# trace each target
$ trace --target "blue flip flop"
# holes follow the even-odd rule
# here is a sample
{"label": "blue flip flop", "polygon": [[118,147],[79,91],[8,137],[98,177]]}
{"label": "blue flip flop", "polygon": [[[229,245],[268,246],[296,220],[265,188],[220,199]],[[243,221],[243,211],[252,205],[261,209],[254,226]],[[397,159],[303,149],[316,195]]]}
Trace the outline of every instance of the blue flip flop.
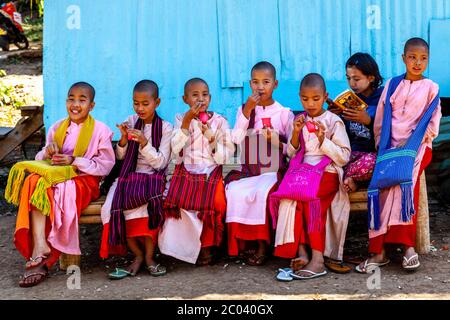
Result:
{"label": "blue flip flop", "polygon": [[132,273],[124,269],[120,268],[116,268],[115,272],[109,273],[108,277],[113,280],[117,280],[122,279],[128,276],[135,276]]}
{"label": "blue flip flop", "polygon": [[280,268],[279,270],[278,268],[278,273],[276,277],[276,278],[278,281],[287,282],[294,280],[293,279],[292,275],[293,271],[291,268]]}

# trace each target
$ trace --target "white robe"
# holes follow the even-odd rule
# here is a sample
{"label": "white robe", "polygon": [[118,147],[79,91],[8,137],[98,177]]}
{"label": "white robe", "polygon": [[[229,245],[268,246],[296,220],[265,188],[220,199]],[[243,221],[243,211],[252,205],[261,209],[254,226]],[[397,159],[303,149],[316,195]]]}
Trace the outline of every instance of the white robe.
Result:
{"label": "white robe", "polygon": [[[175,157],[180,157],[179,154],[183,149],[183,155],[178,160],[183,162],[187,171],[196,174],[209,174],[219,165],[226,163],[231,159],[235,149],[234,144],[232,143],[229,125],[226,119],[215,112],[213,116],[208,122],[212,132],[201,133],[201,122],[195,119],[191,122],[188,133],[181,129],[181,126],[184,114],[180,114],[176,115],[175,126],[171,140],[172,152]],[[190,263],[195,263],[201,248],[201,243],[200,239],[203,227],[203,222],[197,217],[198,211],[188,210],[180,208],[181,219],[167,219],[160,231],[158,240],[159,248],[162,253]],[[214,134],[214,141],[211,145],[208,138]]]}

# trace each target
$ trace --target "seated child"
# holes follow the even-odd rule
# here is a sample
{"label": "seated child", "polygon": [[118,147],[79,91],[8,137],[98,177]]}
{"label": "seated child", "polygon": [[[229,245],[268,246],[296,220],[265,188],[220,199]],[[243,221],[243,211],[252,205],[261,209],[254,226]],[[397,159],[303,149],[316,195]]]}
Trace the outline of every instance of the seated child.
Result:
{"label": "seated child", "polygon": [[[289,108],[284,107],[272,98],[273,91],[277,88],[276,71],[273,65],[264,61],[256,64],[251,71],[250,86],[253,92],[244,105],[238,109],[235,127],[232,134],[233,142],[240,146],[241,158],[241,171],[231,171],[226,178],[226,194],[228,203],[226,217],[228,236],[228,253],[232,256],[242,255],[249,265],[258,266],[265,263],[267,256],[267,248],[271,243],[271,230],[268,217],[269,213],[267,205],[268,195],[275,190],[285,165],[286,143],[292,129],[293,113]],[[257,246],[255,252],[249,250],[252,244]]]}
{"label": "seated child", "polygon": [[368,106],[365,110],[360,110],[348,109],[344,111],[335,105],[328,98],[327,102],[331,102],[328,110],[342,117],[344,121],[349,138],[352,151],[349,162],[344,168],[344,185],[348,192],[355,192],[361,183],[365,183],[367,185],[371,178],[375,164],[376,155],[373,131],[373,120],[375,116],[377,106],[384,87],[380,86],[382,81],[378,66],[374,59],[368,53],[355,53],[346,61],[346,75],[349,86]]}
{"label": "seated child", "polygon": [[[328,96],[323,78],[318,74],[312,73],[305,76],[301,82],[300,89],[300,98],[305,111],[294,119],[292,135],[288,147],[288,154],[291,158],[289,168],[278,190],[271,195],[271,212],[276,222],[276,231],[274,255],[285,258],[298,258],[291,260],[292,277],[303,279],[310,279],[325,275],[324,255],[336,260],[342,260],[343,250],[350,206],[348,196],[342,185],[343,171],[342,167],[348,162],[351,153],[349,141],[343,121],[336,115],[324,109],[323,106]],[[312,253],[309,257],[306,245],[310,247]]]}
{"label": "seated child", "polygon": [[175,126],[171,142],[173,154],[178,157],[166,199],[164,204],[166,219],[160,234],[159,247],[162,253],[190,263],[197,263],[197,265],[206,265],[212,263],[212,256],[211,249],[220,245],[223,234],[223,220],[226,208],[224,186],[222,176],[222,165],[233,155],[234,145],[231,140],[229,125],[226,119],[217,113],[208,111],[211,98],[208,85],[203,79],[193,78],[185,83],[183,101],[190,107],[186,113],[176,115]]}
{"label": "seated child", "polygon": [[[73,255],[80,255],[78,221],[81,212],[93,200],[99,197],[99,180],[109,173],[114,165],[114,154],[111,142],[113,133],[106,125],[94,119],[90,114],[94,106],[95,89],[89,84],[84,82],[77,82],[70,87],[66,103],[68,117],[57,122],[48,131],[46,146],[35,157],[36,161],[26,161],[15,164],[9,174],[5,197],[9,201],[19,206],[14,241],[17,249],[27,260],[24,276],[18,284],[22,287],[36,286],[48,276],[48,271],[58,259],[61,252]],[[25,178],[25,171],[32,173]]]}
{"label": "seated child", "polygon": [[143,264],[152,276],[158,276],[166,274],[166,268],[155,262],[154,255],[159,227],[162,222],[162,199],[165,186],[166,169],[170,159],[170,142],[172,130],[172,125],[159,117],[156,110],[160,103],[158,84],[150,80],[142,80],[137,83],[133,90],[133,106],[135,114],[128,117],[125,122],[117,126],[120,130],[121,136],[116,149],[117,160],[123,160],[119,176],[111,186],[101,211],[103,226],[104,224],[100,254],[101,258],[108,258],[109,254],[126,254],[125,243],[135,256],[134,260],[125,270],[119,269],[109,275],[114,279],[119,279],[128,275],[135,276]]}
{"label": "seated child", "polygon": [[423,75],[428,65],[429,51],[428,43],[420,38],[411,38],[405,44],[402,58],[406,68],[406,74],[393,78],[388,81],[380,99],[374,123],[375,144],[378,150],[377,161],[368,191],[369,227],[369,258],[356,267],[356,271],[363,273],[373,272],[374,268],[383,266],[389,263],[385,250],[385,244],[390,243],[401,244],[404,248],[404,254],[402,262],[402,268],[407,271],[413,271],[420,267],[418,255],[415,251],[417,218],[420,184],[420,176],[431,161],[432,140],[438,136],[441,113],[438,85]]}

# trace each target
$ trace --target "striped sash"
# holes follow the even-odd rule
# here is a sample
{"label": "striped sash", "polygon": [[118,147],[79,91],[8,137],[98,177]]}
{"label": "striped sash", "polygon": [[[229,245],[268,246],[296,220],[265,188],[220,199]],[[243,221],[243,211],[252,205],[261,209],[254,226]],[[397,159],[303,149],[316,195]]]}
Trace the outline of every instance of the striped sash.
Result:
{"label": "striped sash", "polygon": [[[279,165],[278,176],[278,180],[281,180],[282,175],[285,171],[287,166],[286,164],[286,160],[283,154],[283,149],[281,144],[277,155],[272,155],[272,149],[271,142],[267,141],[265,137],[260,134],[256,137],[256,151],[255,146],[251,146],[250,138],[247,134],[244,140],[244,148],[240,148],[244,150],[241,154],[241,170],[233,170],[228,173],[224,180],[225,184],[248,177],[257,176],[261,174],[262,169],[271,167],[271,162],[274,161],[274,157],[278,157]],[[262,143],[266,142],[267,156],[271,159],[269,163],[266,164],[261,162],[261,154],[263,147]],[[250,115],[248,130],[254,129],[256,113],[254,108]],[[255,156],[256,163],[251,163],[251,152],[256,152],[256,158]],[[287,138],[283,136],[279,136],[280,142],[287,143]]]}
{"label": "striped sash", "polygon": [[[160,170],[153,174],[139,173],[135,172],[137,164],[139,145],[136,141],[129,141],[127,150],[122,165],[112,203],[109,227],[110,229],[108,241],[110,245],[122,245],[126,243],[125,217],[123,211],[137,208],[147,203],[149,229],[154,229],[161,225],[163,220],[162,209],[162,196],[164,191],[165,179],[165,169]],[[155,113],[152,123],[152,146],[159,151],[162,135],[162,119]],[[134,127],[135,129],[142,130],[144,124],[143,120],[138,119]]]}
{"label": "striped sash", "polygon": [[205,174],[194,174],[187,171],[183,163],[175,166],[169,189],[168,194],[164,202],[165,217],[180,218],[179,208],[191,210],[199,211],[198,217],[212,227],[214,227],[215,197],[216,188],[222,177],[222,166],[217,166],[209,175]]}

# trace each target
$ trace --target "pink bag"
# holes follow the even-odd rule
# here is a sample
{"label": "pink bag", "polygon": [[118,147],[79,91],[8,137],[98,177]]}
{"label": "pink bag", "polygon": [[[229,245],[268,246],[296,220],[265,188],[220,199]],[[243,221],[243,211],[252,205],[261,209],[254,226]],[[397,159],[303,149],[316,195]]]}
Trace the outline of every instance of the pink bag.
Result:
{"label": "pink bag", "polygon": [[279,203],[281,199],[287,199],[306,202],[309,202],[310,220],[308,227],[308,231],[320,231],[322,227],[320,222],[321,220],[321,213],[320,200],[317,195],[324,170],[331,163],[331,159],[327,156],[323,156],[322,160],[317,165],[311,165],[303,162],[305,150],[305,144],[302,132],[300,132],[300,144],[301,148],[294,158],[291,159],[288,169],[277,191],[270,195],[270,210],[274,228],[276,228],[276,223],[278,216]]}

